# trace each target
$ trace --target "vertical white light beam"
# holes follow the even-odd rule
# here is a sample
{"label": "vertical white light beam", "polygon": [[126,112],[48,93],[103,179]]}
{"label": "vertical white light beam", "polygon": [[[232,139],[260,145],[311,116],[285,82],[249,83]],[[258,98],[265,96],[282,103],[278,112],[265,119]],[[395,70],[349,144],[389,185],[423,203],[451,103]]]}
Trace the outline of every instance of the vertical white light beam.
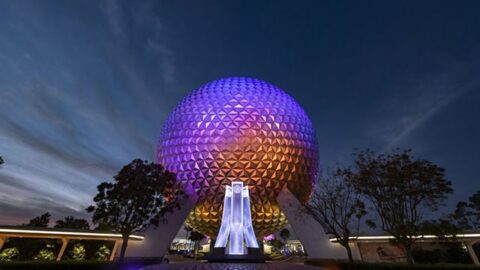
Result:
{"label": "vertical white light beam", "polygon": [[232,197],[232,189],[230,186],[226,186],[223,211],[222,218],[221,226],[215,243],[215,247],[226,247],[230,230],[231,205],[232,201],[231,199]]}
{"label": "vertical white light beam", "polygon": [[244,233],[247,246],[248,247],[255,248],[259,248],[253,228],[251,217],[251,213],[249,195],[248,187],[243,187],[242,194],[243,205],[244,227]]}
{"label": "vertical white light beam", "polygon": [[234,255],[240,255],[244,254],[243,241],[244,232],[243,231],[243,200],[242,196],[243,188],[243,182],[232,182],[232,201],[230,229],[230,235],[229,254]]}

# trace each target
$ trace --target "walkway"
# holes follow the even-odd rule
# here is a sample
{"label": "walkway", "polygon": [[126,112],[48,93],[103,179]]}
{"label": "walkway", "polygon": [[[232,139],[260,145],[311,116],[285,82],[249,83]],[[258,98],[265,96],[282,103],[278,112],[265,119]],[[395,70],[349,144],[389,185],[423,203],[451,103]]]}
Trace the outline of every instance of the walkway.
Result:
{"label": "walkway", "polygon": [[145,270],[319,270],[322,269],[318,267],[287,263],[258,263],[260,264],[252,263],[194,263],[190,264],[162,264],[150,266],[143,268]]}

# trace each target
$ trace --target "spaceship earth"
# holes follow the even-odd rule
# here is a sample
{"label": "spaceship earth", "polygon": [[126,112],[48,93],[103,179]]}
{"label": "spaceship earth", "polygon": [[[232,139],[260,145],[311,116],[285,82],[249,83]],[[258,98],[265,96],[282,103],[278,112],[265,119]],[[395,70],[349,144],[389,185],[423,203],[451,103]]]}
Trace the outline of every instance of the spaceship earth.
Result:
{"label": "spaceship earth", "polygon": [[212,81],[193,91],[178,104],[167,118],[160,136],[157,151],[157,162],[164,165],[166,169],[176,173],[178,179],[189,192],[196,192],[199,196],[198,203],[188,216],[186,223],[198,231],[215,238],[220,228],[225,187],[233,181],[242,181],[249,188],[253,226],[258,239],[285,227],[287,220],[276,200],[278,194],[286,186],[301,202],[306,202],[309,198],[318,173],[318,143],[313,126],[307,115],[297,102],[284,91],[269,83],[258,79],[239,77],[233,77]]}

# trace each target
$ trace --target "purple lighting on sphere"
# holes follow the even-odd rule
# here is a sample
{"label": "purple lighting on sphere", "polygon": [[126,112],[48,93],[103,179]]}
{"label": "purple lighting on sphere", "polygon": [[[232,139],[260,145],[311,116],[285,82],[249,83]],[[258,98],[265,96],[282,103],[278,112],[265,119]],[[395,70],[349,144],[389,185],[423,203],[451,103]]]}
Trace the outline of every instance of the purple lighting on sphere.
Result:
{"label": "purple lighting on sphere", "polygon": [[[166,120],[159,141],[157,152],[157,161],[176,174],[178,179],[187,189],[200,195],[199,204],[189,218],[190,223],[200,231],[212,235],[207,228],[214,228],[218,231],[226,185],[230,185],[232,181],[241,181],[248,187],[252,204],[252,217],[255,229],[260,231],[259,236],[285,225],[286,221],[276,202],[276,197],[285,185],[302,201],[306,201],[309,197],[318,172],[318,158],[317,141],[314,129],[307,115],[294,99],[282,90],[267,82],[251,78],[233,77],[213,81],[188,94],[175,108]],[[263,213],[274,217],[257,216]]]}

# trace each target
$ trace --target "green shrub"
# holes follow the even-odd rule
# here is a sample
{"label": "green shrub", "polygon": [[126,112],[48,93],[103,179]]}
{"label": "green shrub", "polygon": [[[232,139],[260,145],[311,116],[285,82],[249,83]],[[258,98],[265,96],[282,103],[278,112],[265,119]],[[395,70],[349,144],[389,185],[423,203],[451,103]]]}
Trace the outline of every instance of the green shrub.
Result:
{"label": "green shrub", "polygon": [[[109,254],[112,249],[113,249],[114,245],[114,241],[93,240],[87,240],[89,241],[84,241],[80,242],[84,245],[86,251],[86,255],[85,260],[101,260],[97,254],[102,246],[104,246],[109,250]],[[108,256],[106,260],[110,259],[109,258]]]}
{"label": "green shrub", "polygon": [[19,253],[19,252],[18,248],[14,247],[10,248],[7,248],[3,250],[0,254],[0,261],[2,261],[6,262],[11,261],[15,258],[18,257]]}
{"label": "green shrub", "polygon": [[54,252],[48,249],[42,249],[38,254],[33,257],[33,260],[46,261],[54,261],[56,258],[56,256]]}
{"label": "green shrub", "polygon": [[111,254],[111,250],[105,245],[102,245],[95,254],[95,258],[96,260],[105,261],[109,260],[110,254]]}
{"label": "green shrub", "polygon": [[35,256],[39,255],[40,251],[44,249],[51,250],[55,254],[57,254],[59,249],[61,245],[59,245],[60,240],[54,239],[43,239],[29,238],[25,238],[11,237],[13,238],[8,238],[5,244],[4,248],[17,248],[20,254],[14,260],[32,260]]}
{"label": "green shrub", "polygon": [[77,244],[74,245],[72,251],[71,250],[71,255],[72,259],[76,261],[80,261],[85,260],[86,253],[85,248],[82,244],[77,243]]}

